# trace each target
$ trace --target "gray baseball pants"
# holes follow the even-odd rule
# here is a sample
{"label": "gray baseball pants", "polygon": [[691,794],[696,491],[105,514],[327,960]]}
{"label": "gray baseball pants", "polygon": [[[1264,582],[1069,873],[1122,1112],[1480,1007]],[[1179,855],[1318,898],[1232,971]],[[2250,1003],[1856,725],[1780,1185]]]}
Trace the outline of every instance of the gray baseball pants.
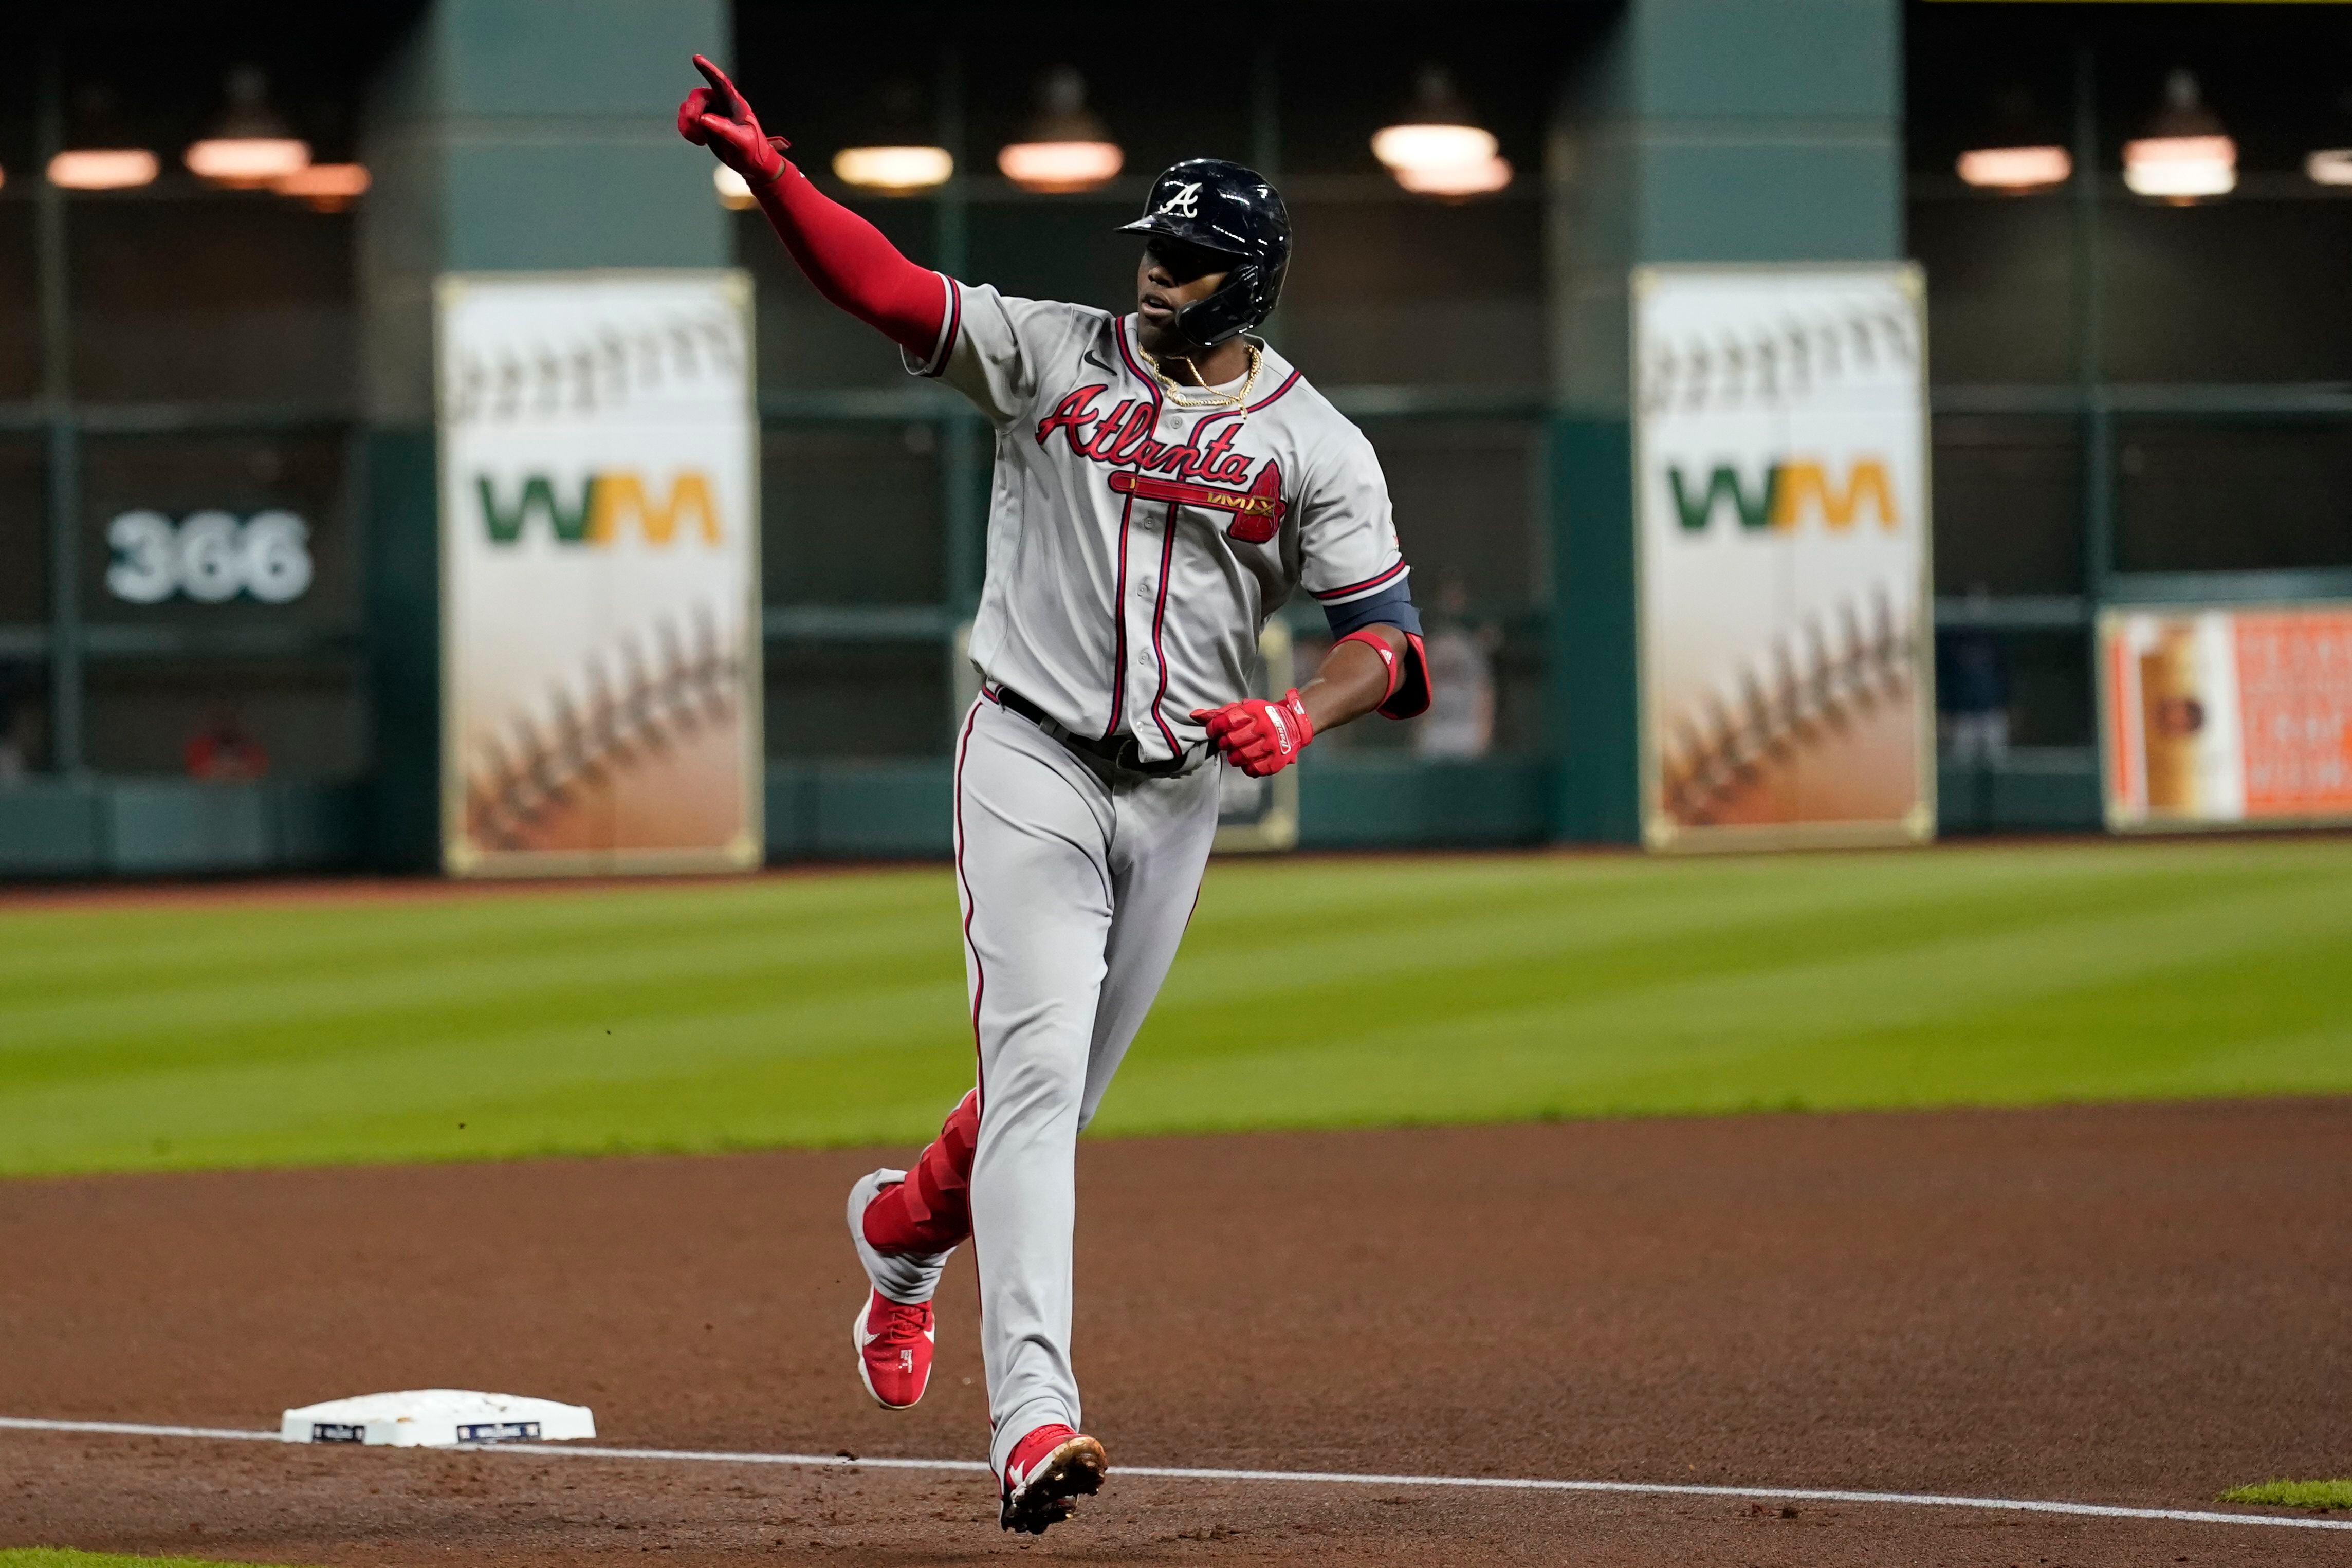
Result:
{"label": "gray baseball pants", "polygon": [[969,1188],[995,1467],[1001,1475],[1015,1442],[1040,1425],[1057,1422],[1080,1428],[1080,1401],[1070,1358],[1076,1138],[1090,1119],[1170,968],[1196,900],[1217,822],[1219,767],[1213,761],[1172,779],[1140,777],[1093,763],[983,695],[959,737],[955,799],[957,870],[965,931],[968,988],[978,1043],[981,1118]]}

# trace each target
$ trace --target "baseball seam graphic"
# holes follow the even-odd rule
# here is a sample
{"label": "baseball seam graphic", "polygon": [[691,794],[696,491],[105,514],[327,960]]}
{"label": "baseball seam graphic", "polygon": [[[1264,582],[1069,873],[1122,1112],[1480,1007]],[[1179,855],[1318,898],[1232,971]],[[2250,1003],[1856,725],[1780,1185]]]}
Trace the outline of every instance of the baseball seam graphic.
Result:
{"label": "baseball seam graphic", "polygon": [[515,710],[499,725],[476,734],[466,769],[466,827],[468,839],[487,849],[528,850],[531,831],[593,785],[710,725],[726,724],[741,696],[742,655],[738,648],[721,645],[716,616],[708,605],[698,605],[689,632],[665,615],[644,632],[625,635],[588,656],[582,677],[574,685],[554,685],[541,713]]}
{"label": "baseball seam graphic", "polygon": [[1868,621],[1852,598],[1840,602],[1835,612],[1842,635],[1834,647],[1820,614],[1806,619],[1801,653],[1786,632],[1776,638],[1768,656],[1741,669],[1734,699],[1718,687],[1705,699],[1703,709],[1680,715],[1658,753],[1661,797],[1672,816],[1687,824],[1706,825],[1729,798],[1759,780],[1769,767],[1789,762],[1799,749],[1852,724],[1884,702],[1902,699],[1912,685],[1918,650],[1916,624],[1896,615],[1892,593],[1883,583],[1872,589]]}
{"label": "baseball seam graphic", "polygon": [[1915,325],[1894,308],[1850,306],[1838,314],[1806,319],[1790,314],[1775,325],[1713,338],[1694,334],[1652,347],[1645,356],[1642,402],[1644,413],[1734,407],[1753,399],[1759,404],[1780,404],[1805,396],[1824,383],[1883,367],[1908,369],[1918,361]]}
{"label": "baseball seam graphic", "polygon": [[563,343],[502,344],[489,355],[462,350],[450,369],[446,392],[447,417],[455,422],[516,418],[524,414],[588,413],[625,405],[633,397],[660,392],[668,380],[690,384],[712,375],[732,378],[743,366],[743,350],[738,319],[724,314],[671,315],[657,322],[599,323],[593,333]]}

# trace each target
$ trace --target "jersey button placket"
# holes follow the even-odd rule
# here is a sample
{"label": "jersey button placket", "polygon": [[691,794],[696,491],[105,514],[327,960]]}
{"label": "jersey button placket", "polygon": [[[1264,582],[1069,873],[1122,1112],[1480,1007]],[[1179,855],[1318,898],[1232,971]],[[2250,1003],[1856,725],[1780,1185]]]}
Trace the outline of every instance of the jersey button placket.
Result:
{"label": "jersey button placket", "polygon": [[1144,717],[1154,694],[1156,664],[1151,647],[1154,578],[1148,572],[1138,579],[1131,604],[1129,644],[1133,651],[1133,680],[1129,728],[1139,737],[1147,722]]}

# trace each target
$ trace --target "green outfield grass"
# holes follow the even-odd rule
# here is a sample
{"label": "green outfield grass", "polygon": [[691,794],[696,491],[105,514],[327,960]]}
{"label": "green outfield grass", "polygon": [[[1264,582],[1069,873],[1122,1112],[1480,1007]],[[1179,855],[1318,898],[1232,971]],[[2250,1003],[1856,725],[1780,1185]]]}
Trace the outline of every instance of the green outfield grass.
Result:
{"label": "green outfield grass", "polygon": [[[1581,855],[1220,862],[1213,871],[1183,955],[1098,1124],[1104,1133],[1613,1115],[2352,1092],[2352,840],[2298,837],[1712,859]],[[951,875],[925,868],[648,887],[170,908],[0,908],[0,1172],[23,1173],[919,1141],[971,1079]]]}
{"label": "green outfield grass", "polygon": [[2233,1488],[2220,1495],[2222,1502],[2282,1506],[2326,1511],[2352,1509],[2352,1479],[2295,1481],[2278,1479]]}

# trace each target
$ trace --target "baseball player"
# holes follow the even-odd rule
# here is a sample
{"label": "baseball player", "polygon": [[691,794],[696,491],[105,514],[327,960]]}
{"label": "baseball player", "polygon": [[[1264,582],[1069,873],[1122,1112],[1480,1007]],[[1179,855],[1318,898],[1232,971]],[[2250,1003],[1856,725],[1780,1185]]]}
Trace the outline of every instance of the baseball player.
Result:
{"label": "baseball player", "polygon": [[[1370,712],[1408,717],[1428,706],[1427,669],[1381,470],[1367,440],[1253,330],[1276,306],[1292,237],[1280,195],[1255,172],[1214,159],[1187,160],[1160,176],[1132,232],[1144,237],[1132,312],[1014,298],[914,266],[869,225],[816,191],[718,67],[695,57],[706,82],[680,105],[679,131],[743,175],[784,245],[821,294],[898,343],[909,372],[941,380],[970,399],[995,428],[985,583],[969,648],[982,686],[955,744],[953,831],[978,1081],[910,1170],[872,1172],[851,1189],[846,1222],[871,1287],[854,1325],[862,1379],[882,1406],[906,1409],[921,1397],[933,1359],[933,1289],[955,1246],[974,1242],[1002,1526],[1040,1533],[1102,1482],[1106,1450],[1083,1430],[1071,1354],[1075,1146],[1162,982],[1196,900],[1220,811],[1216,758],[1262,779],[1291,764],[1318,734]],[[1250,696],[1263,622],[1300,587],[1323,604],[1336,642],[1314,679],[1272,701]]]}

